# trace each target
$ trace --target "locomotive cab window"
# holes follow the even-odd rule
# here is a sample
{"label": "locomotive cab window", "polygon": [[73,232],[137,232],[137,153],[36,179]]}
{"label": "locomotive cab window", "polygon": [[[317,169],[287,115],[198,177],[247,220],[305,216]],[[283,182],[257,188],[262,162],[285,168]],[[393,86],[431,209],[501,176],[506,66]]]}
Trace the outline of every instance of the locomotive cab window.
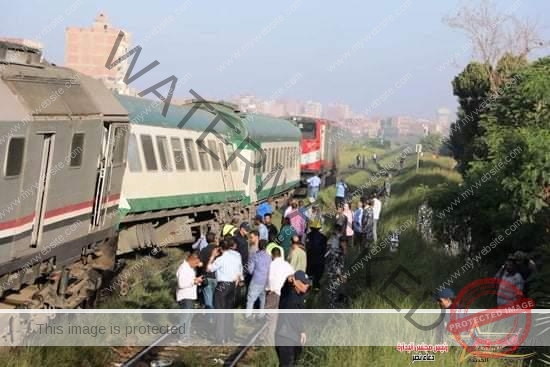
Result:
{"label": "locomotive cab window", "polygon": [[21,137],[12,137],[9,142],[7,150],[7,154],[5,166],[5,177],[14,177],[20,175],[22,170],[24,156],[25,138]]}
{"label": "locomotive cab window", "polygon": [[198,170],[196,155],[195,145],[192,139],[184,139],[184,142],[190,169],[194,171]]}
{"label": "locomotive cab window", "polygon": [[151,171],[155,171],[158,169],[156,157],[153,146],[152,136],[148,135],[142,135],[140,136],[142,148],[145,159],[145,163],[147,170]]}
{"label": "locomotive cab window", "polygon": [[137,140],[135,134],[131,134],[129,138],[128,145],[128,167],[130,172],[140,172],[142,169],[141,160],[139,154]]}
{"label": "locomotive cab window", "polygon": [[69,154],[70,160],[70,168],[76,168],[80,167],[82,163],[82,159],[84,143],[84,133],[76,133],[72,135],[71,149]]}
{"label": "locomotive cab window", "polygon": [[183,152],[181,142],[179,138],[172,137],[171,140],[172,149],[176,170],[181,171],[186,169]]}
{"label": "locomotive cab window", "polygon": [[161,169],[164,171],[172,171],[172,169],[168,147],[167,138],[163,136],[157,136],[156,138],[157,148],[159,155],[161,165]]}
{"label": "locomotive cab window", "polygon": [[302,133],[302,137],[305,139],[315,139],[316,137],[316,127],[315,123],[311,122],[307,123],[303,123],[299,125],[300,129]]}

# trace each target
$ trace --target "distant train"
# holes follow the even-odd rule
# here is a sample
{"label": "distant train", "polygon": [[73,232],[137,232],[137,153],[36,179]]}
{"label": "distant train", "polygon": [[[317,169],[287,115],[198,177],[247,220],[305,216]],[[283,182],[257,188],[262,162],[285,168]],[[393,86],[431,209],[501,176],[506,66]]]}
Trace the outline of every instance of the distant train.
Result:
{"label": "distant train", "polygon": [[337,163],[339,142],[342,136],[341,129],[337,127],[335,123],[326,119],[297,116],[292,116],[287,118],[298,126],[302,132],[301,147],[301,180],[304,187],[306,179],[314,175],[318,175],[322,181],[322,186],[327,185],[327,180],[335,180]]}
{"label": "distant train", "polygon": [[[162,115],[162,104],[158,101],[112,94],[101,82],[72,71],[42,62],[40,51],[0,41],[0,156],[3,164],[0,209],[0,307],[77,308],[99,289],[105,271],[113,269],[117,255],[141,249],[178,245],[195,239],[200,231],[215,230],[237,212],[250,219],[257,204],[268,197],[287,198],[300,183],[302,131],[290,121],[257,114],[243,113],[231,104],[215,102],[170,106],[166,117]],[[181,128],[177,127],[191,111],[191,116]],[[212,125],[220,116],[230,123],[222,122]]]}

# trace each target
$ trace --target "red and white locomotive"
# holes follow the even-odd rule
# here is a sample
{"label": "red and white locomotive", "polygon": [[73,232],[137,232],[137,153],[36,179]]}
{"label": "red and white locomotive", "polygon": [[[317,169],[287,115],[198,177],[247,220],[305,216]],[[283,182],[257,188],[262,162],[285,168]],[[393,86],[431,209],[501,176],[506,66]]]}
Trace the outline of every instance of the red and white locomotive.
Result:
{"label": "red and white locomotive", "polygon": [[322,181],[322,186],[325,186],[327,178],[333,179],[336,173],[337,156],[339,139],[338,128],[334,122],[325,119],[297,116],[291,116],[289,119],[295,123],[300,129],[302,133],[301,144],[301,178],[304,185],[306,179],[314,175],[318,175]]}

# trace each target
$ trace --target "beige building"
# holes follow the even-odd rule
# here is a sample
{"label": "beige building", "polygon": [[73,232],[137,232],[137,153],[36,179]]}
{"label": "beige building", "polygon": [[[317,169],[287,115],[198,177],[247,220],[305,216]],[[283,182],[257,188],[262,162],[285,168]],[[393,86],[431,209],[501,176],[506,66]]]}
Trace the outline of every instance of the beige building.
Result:
{"label": "beige building", "polygon": [[43,51],[43,47],[42,43],[35,41],[27,39],[18,38],[6,37],[0,37],[0,41],[13,43],[21,45],[30,48],[39,49],[37,50]]}
{"label": "beige building", "polygon": [[[105,65],[107,61],[121,29],[112,27],[104,13],[100,13],[96,18],[92,26],[88,28],[72,27],[67,27],[66,32],[65,63],[67,67],[74,69],[82,73],[98,79],[101,79],[109,89],[117,91],[122,94],[135,94],[135,92],[124,83],[123,79],[128,69],[130,58],[128,58],[109,70]],[[131,42],[131,34],[124,31],[124,37],[119,45],[117,53],[113,61],[128,52]]]}
{"label": "beige building", "polygon": [[308,117],[316,118],[320,118],[322,115],[322,104],[318,102],[310,101],[309,101],[305,103],[304,108],[304,115]]}

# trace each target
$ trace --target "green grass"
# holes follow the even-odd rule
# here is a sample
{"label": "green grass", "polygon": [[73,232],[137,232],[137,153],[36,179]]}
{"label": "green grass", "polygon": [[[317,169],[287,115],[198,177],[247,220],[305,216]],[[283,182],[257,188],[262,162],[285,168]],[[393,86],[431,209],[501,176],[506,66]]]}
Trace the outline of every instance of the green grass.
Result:
{"label": "green grass", "polygon": [[[352,274],[344,286],[347,294],[353,298],[350,308],[369,309],[392,309],[391,305],[377,294],[383,283],[398,265],[402,265],[421,281],[421,286],[403,276],[398,279],[411,293],[407,296],[391,286],[383,293],[401,308],[413,308],[427,290],[433,290],[463,265],[462,259],[445,256],[442,252],[443,245],[438,243],[431,244],[425,243],[416,231],[416,219],[418,207],[422,204],[427,190],[441,184],[452,182],[460,182],[461,176],[453,170],[454,161],[450,158],[425,156],[417,174],[414,151],[406,160],[406,167],[398,176],[396,171],[392,172],[392,195],[389,201],[384,204],[379,225],[379,238],[384,238],[393,230],[410,221],[411,225],[400,237],[400,249],[390,262],[373,262],[369,263],[371,277],[369,286],[365,285],[366,269]],[[400,353],[391,347],[305,347],[301,366],[408,366],[411,361],[408,353]],[[365,171],[346,168],[354,161],[356,154],[365,152],[366,157],[371,157],[374,150],[380,158],[380,164],[387,167],[392,161],[396,170],[399,166],[397,157],[404,147],[386,152],[369,148],[361,150],[356,147],[342,151],[340,157],[346,182],[351,186],[358,187],[364,186],[376,171],[372,159]],[[453,348],[446,354],[437,354],[436,362],[430,362],[429,366],[467,366],[482,365],[460,360],[462,348]],[[277,358],[272,348],[263,348],[255,351],[255,362],[264,366],[277,366]],[[475,267],[455,281],[453,288],[457,290],[483,274]],[[334,206],[333,202],[335,191],[334,186],[321,191],[320,196],[325,212]],[[311,325],[310,335],[324,332],[333,333],[335,329],[326,324],[321,328]],[[359,251],[351,250],[347,260],[348,266],[354,261]],[[419,308],[437,308],[430,298],[423,303]],[[503,366],[502,361],[491,360],[483,367]],[[322,303],[316,295],[308,304],[319,307]],[[399,325],[388,326],[388,332],[392,334]],[[369,332],[361,329],[361,325],[355,325],[358,333]],[[383,183],[382,179],[373,183],[379,187]],[[518,366],[518,362],[512,362],[506,366]],[[331,335],[338,341],[339,335]],[[383,252],[377,256],[383,256],[388,254]],[[354,202],[358,201],[359,197],[355,197]]]}

